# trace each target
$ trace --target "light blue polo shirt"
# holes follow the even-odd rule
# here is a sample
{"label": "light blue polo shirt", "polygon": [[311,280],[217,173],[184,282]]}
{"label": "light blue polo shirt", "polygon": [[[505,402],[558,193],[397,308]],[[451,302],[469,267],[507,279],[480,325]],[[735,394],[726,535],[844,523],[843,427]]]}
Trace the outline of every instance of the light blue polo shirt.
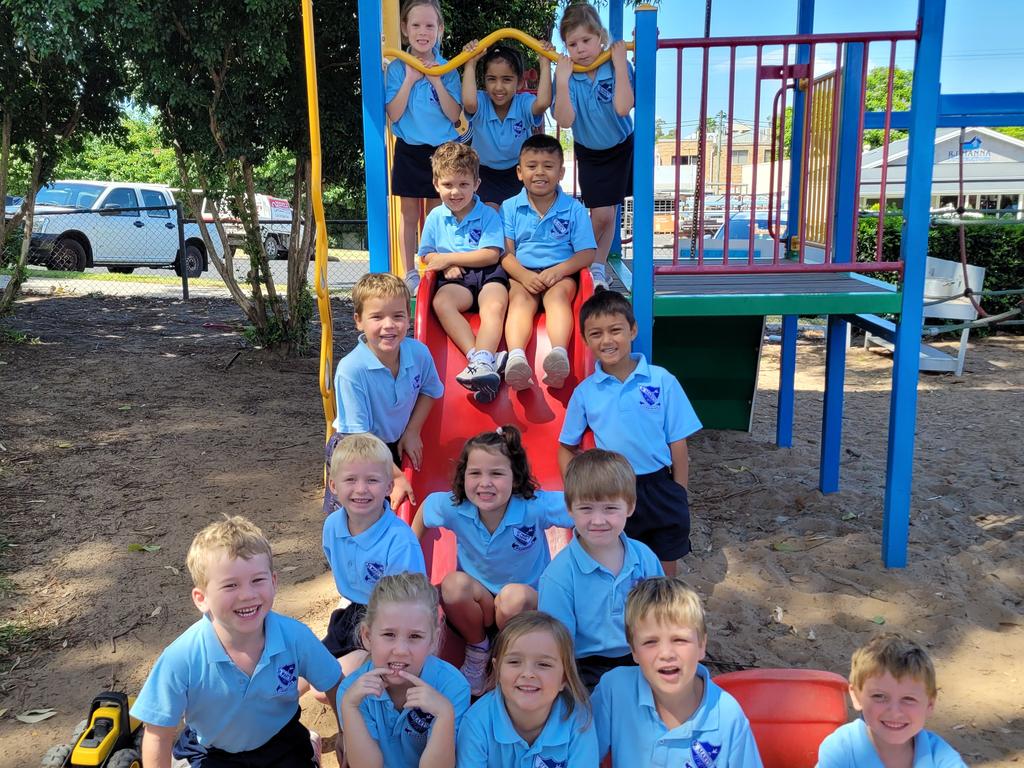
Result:
{"label": "light blue polo shirt", "polygon": [[583,205],[559,188],[556,199],[543,217],[531,206],[525,189],[502,203],[501,210],[505,237],[511,239],[515,244],[517,259],[522,266],[529,268],[545,268],[567,261],[578,252],[596,247],[592,224]]}
{"label": "light blue polo shirt", "polygon": [[163,727],[177,727],[182,719],[194,730],[201,746],[239,752],[258,748],[279,732],[296,714],[299,696],[297,682],[301,676],[319,690],[326,691],[339,682],[339,664],[305,624],[270,611],[264,622],[265,643],[263,652],[251,677],[242,672],[233,662],[217,636],[212,621],[205,616],[189,627],[161,653],[131,709],[131,715],[148,724]]}
{"label": "light blue polo shirt", "polygon": [[565,708],[560,698],[556,699],[545,725],[531,746],[515,730],[507,711],[500,690],[492,690],[479,699],[469,710],[457,735],[457,765],[475,768],[595,768],[598,764],[598,744],[594,725],[587,726],[585,717],[578,706],[568,719],[563,719]]}
{"label": "light blue polo shirt", "polygon": [[[386,691],[379,696],[367,696],[361,703],[359,709],[367,729],[381,750],[384,766],[391,768],[417,768],[431,734],[435,716],[417,709],[397,709]],[[470,705],[470,687],[464,676],[450,664],[433,656],[428,656],[418,677],[448,699],[454,710],[454,732],[458,733],[460,724]],[[341,703],[343,695],[359,677],[374,668],[369,658],[365,663],[342,681],[337,694],[338,714],[342,718]],[[344,731],[345,723],[343,719],[341,725]]]}
{"label": "light blue polo shirt", "polygon": [[700,705],[689,720],[669,731],[658,713],[651,688],[638,667],[619,667],[606,673],[596,687],[592,699],[601,757],[610,751],[612,768],[639,766],[646,768],[677,768],[683,766],[698,768],[761,768],[762,764],[748,720],[736,700],[714,683],[703,665],[698,665],[697,673],[704,681],[704,692]]}
{"label": "light blue polo shirt", "polygon": [[539,610],[547,612],[562,621],[573,637],[576,658],[597,655],[617,657],[630,653],[625,634],[625,604],[630,588],[644,579],[665,575],[656,555],[644,544],[620,534],[625,550],[623,565],[618,575],[614,575],[590,556],[576,537],[556,556],[541,577],[539,591]]}
{"label": "light blue polo shirt", "polygon": [[456,505],[448,492],[431,493],[422,505],[424,525],[432,528],[443,527],[452,531],[457,537],[458,567],[496,595],[508,583],[525,584],[536,589],[542,573],[551,560],[545,530],[552,526],[572,528],[573,522],[566,509],[563,492],[537,490],[531,500],[514,494],[510,499],[504,516],[492,535],[480,519],[478,510],[469,500]]}
{"label": "light blue polo shirt", "polygon": [[[458,135],[454,125],[443,113],[438,96],[433,86],[425,76],[412,85],[406,108],[401,118],[391,124],[393,134],[409,144],[437,146],[446,142],[456,140]],[[385,103],[389,103],[395,98],[405,79],[407,64],[396,58],[389,63],[385,76]],[[447,91],[457,103],[461,104],[461,80],[456,69],[441,76],[441,81]],[[448,61],[438,53],[434,53],[436,65],[444,65]]]}
{"label": "light blue polo shirt", "polygon": [[423,343],[411,338],[401,340],[399,355],[399,372],[397,377],[378,359],[367,345],[364,335],[360,335],[358,343],[338,364],[334,379],[338,413],[333,425],[336,431],[343,434],[370,432],[388,444],[397,441],[406,429],[411,413],[420,394],[436,399],[442,396],[444,389],[429,351]]}
{"label": "light blue polo shirt", "polygon": [[323,549],[332,571],[339,594],[352,602],[367,604],[374,585],[383,576],[406,572],[426,573],[425,562],[421,546],[412,529],[391,510],[389,503],[385,499],[383,516],[361,534],[353,536],[349,531],[347,514],[343,507],[335,510],[325,520],[322,539]]}
{"label": "light blue polo shirt", "polygon": [[[588,73],[573,73],[569,80],[569,98],[575,113],[575,120],[572,126],[574,140],[590,150],[604,150],[620,144],[633,132],[633,122],[629,116],[621,117],[615,111],[613,98],[615,82],[614,68],[610,60],[598,67],[594,79],[590,78]],[[635,91],[635,73],[632,65],[627,62],[630,82]],[[552,111],[559,95],[556,90],[553,97]]]}
{"label": "light blue polo shirt", "polygon": [[543,125],[543,115],[534,115],[532,111],[537,96],[530,93],[518,93],[514,95],[505,118],[499,118],[486,91],[477,91],[478,107],[476,113],[469,117],[469,123],[473,130],[472,145],[479,155],[480,164],[496,170],[505,170],[517,165],[522,144],[532,134],[534,127]]}
{"label": "light blue polo shirt", "polygon": [[572,446],[579,445],[587,428],[592,429],[597,447],[618,452],[627,458],[637,474],[649,474],[672,464],[669,443],[686,438],[701,429],[701,423],[676,377],[662,367],[648,364],[644,355],[635,353],[631,355],[638,365],[623,383],[603,370],[599,361],[595,365],[595,371],[577,386],[570,399],[558,442]]}
{"label": "light blue polo shirt", "polygon": [[428,213],[423,226],[417,255],[422,256],[428,253],[458,253],[478,250],[485,248],[497,248],[499,255],[503,253],[505,244],[503,227],[499,214],[481,201],[478,196],[474,195],[474,205],[460,222],[447,205],[441,204]]}
{"label": "light blue polo shirt", "polygon": [[[819,747],[817,768],[885,768],[871,740],[865,722],[859,718],[842,726],[825,738]],[[923,730],[914,737],[914,753],[913,768],[966,768],[965,762],[952,747],[936,734]]]}

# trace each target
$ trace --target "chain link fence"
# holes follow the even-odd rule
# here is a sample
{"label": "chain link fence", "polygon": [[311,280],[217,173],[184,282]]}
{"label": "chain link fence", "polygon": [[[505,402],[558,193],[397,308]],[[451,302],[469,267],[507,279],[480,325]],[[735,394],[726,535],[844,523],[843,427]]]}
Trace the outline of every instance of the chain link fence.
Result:
{"label": "chain link fence", "polygon": [[[231,297],[207,250],[199,227],[208,227],[215,250],[220,256],[221,242],[212,221],[200,223],[183,217],[178,206],[155,205],[151,206],[110,206],[101,210],[79,209],[54,211],[37,208],[33,224],[26,277],[21,289],[27,293],[145,297],[180,299],[194,296],[208,298]],[[331,292],[346,292],[369,268],[366,220],[327,220],[328,286]],[[285,292],[290,241],[290,223],[279,220],[260,220],[260,234],[270,261],[270,268],[279,292]],[[225,224],[236,278],[243,285],[251,269],[240,227]],[[18,226],[0,246],[0,282],[6,282],[18,261],[23,237],[23,227]],[[314,284],[314,265],[311,257],[307,273],[311,288]],[[8,208],[8,219],[15,213]]]}

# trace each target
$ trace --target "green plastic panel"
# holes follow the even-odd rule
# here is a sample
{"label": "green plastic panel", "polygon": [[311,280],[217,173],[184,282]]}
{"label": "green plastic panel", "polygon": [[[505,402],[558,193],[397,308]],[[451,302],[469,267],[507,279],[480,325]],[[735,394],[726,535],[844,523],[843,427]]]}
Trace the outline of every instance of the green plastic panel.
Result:
{"label": "green plastic panel", "polygon": [[654,361],[669,370],[678,378],[705,428],[749,431],[754,397],[756,390],[764,320],[763,316],[740,315],[732,317],[677,316],[656,316],[653,335]]}

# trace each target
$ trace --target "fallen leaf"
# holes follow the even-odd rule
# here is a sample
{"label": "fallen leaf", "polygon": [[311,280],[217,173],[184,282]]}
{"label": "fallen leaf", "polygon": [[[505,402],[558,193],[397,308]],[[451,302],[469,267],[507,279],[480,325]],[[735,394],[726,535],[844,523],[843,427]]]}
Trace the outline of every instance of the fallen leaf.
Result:
{"label": "fallen leaf", "polygon": [[73,443],[66,442],[62,442],[57,444],[57,447],[63,449],[70,449],[74,447]]}
{"label": "fallen leaf", "polygon": [[44,708],[42,709],[35,709],[24,712],[15,717],[19,721],[28,724],[36,724],[57,715],[57,710],[50,708]]}
{"label": "fallen leaf", "polygon": [[158,616],[159,616],[162,611],[162,606],[157,606],[152,612],[150,615],[150,618],[154,618]]}
{"label": "fallen leaf", "polygon": [[772,549],[776,551],[783,552],[794,552],[799,551],[799,549],[786,541],[782,541],[778,542],[772,542]]}
{"label": "fallen leaf", "polygon": [[291,572],[297,570],[298,566],[287,566],[280,569],[281,572]]}
{"label": "fallen leaf", "polygon": [[128,411],[132,409],[132,405],[128,404],[124,404],[126,405],[119,406],[118,409],[120,411]]}
{"label": "fallen leaf", "polygon": [[849,511],[842,515],[841,520],[846,521],[852,520],[857,518],[859,514]]}
{"label": "fallen leaf", "polygon": [[807,640],[812,641],[816,640],[816,635],[813,629],[809,629],[807,635]]}
{"label": "fallen leaf", "polygon": [[175,575],[180,575],[180,571],[177,567],[169,565],[165,565],[164,568],[170,570]]}
{"label": "fallen leaf", "polygon": [[155,552],[161,550],[161,545],[149,544],[142,544],[132,543],[127,546],[129,552]]}
{"label": "fallen leaf", "polygon": [[883,616],[879,615],[872,618],[872,622],[878,625],[883,625],[886,623],[886,619]]}
{"label": "fallen leaf", "polygon": [[9,710],[9,708],[4,708],[0,709],[0,718],[1,718],[6,715],[6,714]]}
{"label": "fallen leaf", "polygon": [[781,606],[775,606],[773,613],[773,617],[776,622],[782,623],[784,614],[783,610]]}

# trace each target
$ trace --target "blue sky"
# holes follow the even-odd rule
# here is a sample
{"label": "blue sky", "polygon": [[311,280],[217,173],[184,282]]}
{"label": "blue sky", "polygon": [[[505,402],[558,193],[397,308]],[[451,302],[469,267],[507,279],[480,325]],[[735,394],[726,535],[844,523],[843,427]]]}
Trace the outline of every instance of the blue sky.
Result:
{"label": "blue sky", "polygon": [[[947,0],[941,80],[943,93],[1024,91],[1024,2],[960,0]],[[817,0],[815,10],[814,33],[911,30],[916,22],[917,0]],[[796,0],[714,0],[711,36],[792,34],[796,29]],[[662,0],[658,15],[659,32],[662,38],[700,37],[703,33],[705,3],[701,0]],[[754,56],[753,48],[737,51],[736,93],[733,110],[734,119],[751,121],[753,117]],[[675,122],[675,53],[663,51],[659,56],[656,116]],[[683,134],[690,132],[699,112],[699,56],[688,54],[684,58]],[[724,48],[711,54],[709,114],[727,110],[728,54]],[[815,70],[817,74],[834,69],[835,46],[818,51]],[[897,46],[896,65],[902,68],[913,68],[913,43],[902,43]],[[888,44],[871,46],[870,66],[888,64]],[[777,85],[763,85],[760,122],[765,125],[765,114]],[[632,38],[633,9],[626,7],[624,38]],[[779,63],[782,49],[776,49],[773,59]],[[607,20],[607,6],[600,10]]]}

